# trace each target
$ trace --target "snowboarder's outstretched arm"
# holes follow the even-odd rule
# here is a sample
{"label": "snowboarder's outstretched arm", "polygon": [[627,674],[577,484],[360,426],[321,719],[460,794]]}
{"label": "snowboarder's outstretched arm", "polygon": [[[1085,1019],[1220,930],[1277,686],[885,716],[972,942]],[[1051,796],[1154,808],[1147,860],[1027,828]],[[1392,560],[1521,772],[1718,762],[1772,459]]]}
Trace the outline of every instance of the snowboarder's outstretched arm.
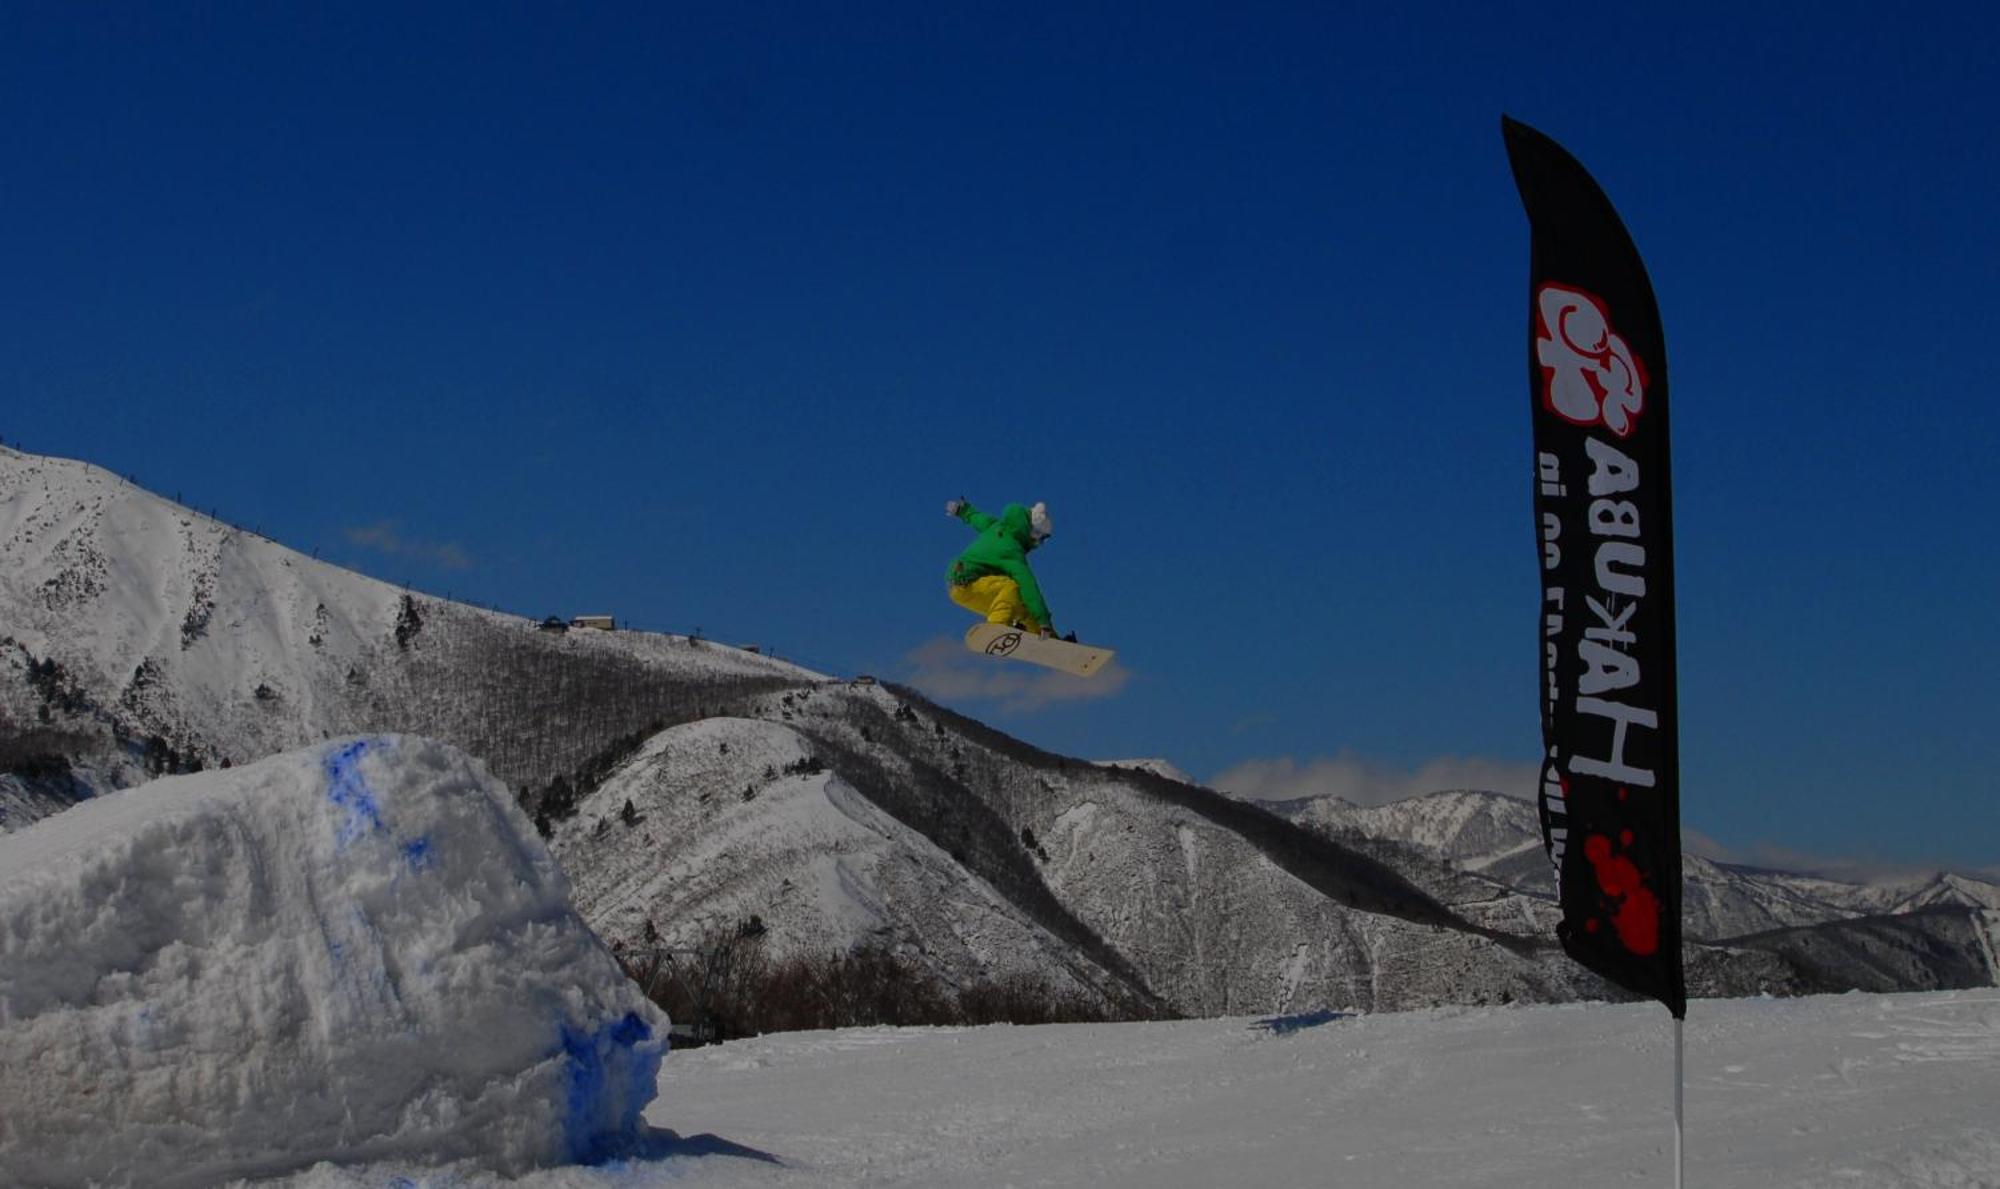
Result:
{"label": "snowboarder's outstretched arm", "polygon": [[947,514],[955,517],[968,525],[976,531],[983,531],[997,522],[997,517],[976,510],[964,497],[947,502]]}

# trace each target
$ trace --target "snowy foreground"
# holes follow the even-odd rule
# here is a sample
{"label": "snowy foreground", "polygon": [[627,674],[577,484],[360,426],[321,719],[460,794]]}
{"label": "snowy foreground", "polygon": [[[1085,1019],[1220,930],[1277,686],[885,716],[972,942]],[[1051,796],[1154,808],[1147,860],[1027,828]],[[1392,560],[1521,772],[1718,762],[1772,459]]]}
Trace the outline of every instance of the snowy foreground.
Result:
{"label": "snowy foreground", "polygon": [[[879,1029],[781,1035],[670,1055],[649,1120],[656,1128],[653,1159],[529,1174],[520,1186],[1180,1186],[1519,1187],[1671,1184],[1671,1024],[1659,1007],[1582,1005],[1336,1017],[954,1030]],[[1695,1002],[1688,1021],[1687,1184],[1706,1187],[2000,1186],[2000,990],[1924,994]],[[471,1186],[500,1182],[470,1167],[441,1173],[380,1166],[363,1171],[323,1168],[285,1182],[296,1187]]]}

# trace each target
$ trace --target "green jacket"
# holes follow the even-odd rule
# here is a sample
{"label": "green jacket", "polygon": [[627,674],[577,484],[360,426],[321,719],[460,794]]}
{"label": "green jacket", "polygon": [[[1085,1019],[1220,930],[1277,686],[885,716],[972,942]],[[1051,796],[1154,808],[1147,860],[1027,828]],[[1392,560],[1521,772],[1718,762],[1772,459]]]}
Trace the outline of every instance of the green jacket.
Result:
{"label": "green jacket", "polygon": [[951,585],[964,585],[984,576],[998,574],[1014,579],[1020,589],[1025,608],[1040,624],[1053,627],[1053,620],[1034,574],[1027,565],[1026,554],[1037,546],[1030,533],[1030,512],[1025,506],[1009,503],[998,518],[977,510],[966,501],[959,507],[958,518],[979,532],[979,537],[953,561],[950,571]]}

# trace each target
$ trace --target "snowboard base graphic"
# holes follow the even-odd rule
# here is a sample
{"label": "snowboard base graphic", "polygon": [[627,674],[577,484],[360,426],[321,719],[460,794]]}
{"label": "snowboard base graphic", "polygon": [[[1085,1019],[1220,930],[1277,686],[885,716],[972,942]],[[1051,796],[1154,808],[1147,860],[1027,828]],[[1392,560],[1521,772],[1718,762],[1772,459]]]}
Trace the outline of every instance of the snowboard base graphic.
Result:
{"label": "snowboard base graphic", "polygon": [[971,651],[997,657],[1008,657],[1048,667],[1080,677],[1089,677],[1101,669],[1114,655],[1114,650],[1052,638],[1043,638],[1032,632],[1000,624],[979,623],[967,631],[964,642]]}

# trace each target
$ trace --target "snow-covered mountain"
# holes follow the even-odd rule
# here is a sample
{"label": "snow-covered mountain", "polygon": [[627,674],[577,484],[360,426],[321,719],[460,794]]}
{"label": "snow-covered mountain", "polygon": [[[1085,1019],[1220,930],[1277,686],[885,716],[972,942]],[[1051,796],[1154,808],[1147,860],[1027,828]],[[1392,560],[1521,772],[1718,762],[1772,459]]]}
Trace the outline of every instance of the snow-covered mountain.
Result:
{"label": "snow-covered mountain", "polygon": [[623,951],[642,952],[651,944],[697,946],[707,932],[754,919],[791,947],[844,951],[866,941],[901,941],[948,983],[975,972],[996,976],[1061,974],[1058,991],[1116,998],[1119,978],[1081,955],[929,838],[888,814],[820,760],[814,741],[788,723],[739,718],[715,718],[668,729],[653,737],[557,827],[551,845],[576,875],[573,898],[602,935]]}
{"label": "snow-covered mountain", "polygon": [[[1995,970],[1992,948],[2000,933],[2000,885],[1950,872],[1891,882],[1867,883],[1720,863],[1693,855],[1683,856],[1683,922],[1688,938],[1726,947],[1746,941],[1763,948],[1796,949],[1806,937],[1847,952],[1842,960],[1868,966],[1870,945],[1850,923],[1874,919],[1872,928],[1892,935],[1907,926],[1917,934],[1908,940],[1920,948],[1933,942],[1940,928],[1957,944],[1971,945],[1975,962]],[[1530,801],[1491,792],[1462,790],[1441,792],[1376,806],[1361,807],[1329,795],[1266,803],[1272,811],[1338,840],[1392,842],[1540,903],[1544,908],[1518,907],[1516,911],[1553,927],[1554,874],[1542,846],[1536,808]]]}
{"label": "snow-covered mountain", "polygon": [[[1961,874],[1936,873],[1890,881],[1858,882],[1825,876],[1724,864],[1689,854],[1684,861],[1684,909],[1689,933],[1707,939],[1723,939],[1769,929],[1821,923],[1864,915],[1896,915],[1939,906],[2000,910],[2000,884]],[[1263,803],[1275,813],[1335,837],[1354,836],[1396,840],[1448,859],[1463,870],[1484,875],[1521,890],[1554,895],[1554,877],[1542,846],[1536,808],[1531,801],[1491,792],[1445,791],[1366,808],[1329,795]]]}
{"label": "snow-covered mountain", "polygon": [[1521,798],[1474,790],[1448,790],[1374,806],[1360,806],[1330,795],[1260,803],[1284,817],[1333,836],[1352,835],[1395,840],[1441,855],[1467,871],[1486,873],[1509,884],[1553,891],[1534,804]]}
{"label": "snow-covered mountain", "polygon": [[131,785],[151,775],[238,762],[342,734],[403,729],[459,742],[521,792],[584,773],[665,725],[703,717],[756,690],[791,687],[816,676],[769,657],[676,637],[580,630],[551,633],[529,620],[414,594],[325,563],[156,497],[97,467],[0,449],[0,754],[0,827],[13,828],[92,792]]}
{"label": "snow-covered mountain", "polygon": [[[1250,805],[1200,787],[1160,762],[1093,763],[1047,754],[893,685],[844,681],[759,655],[682,637],[588,630],[550,631],[535,622],[402,591],[205,518],[90,466],[0,450],[0,827],[9,828],[152,774],[239,763],[335,735],[395,731],[440,738],[482,759],[547,830],[588,922],[613,944],[686,943],[705,925],[758,918],[773,946],[829,950],[879,940],[954,983],[1016,971],[1089,994],[1118,1014],[1247,1012],[1613,996],[1612,990],[1562,957],[1548,940],[1549,904],[1533,880],[1547,865],[1519,834],[1519,804],[1470,793],[1333,820],[1346,811]],[[1896,956],[1859,964],[1868,982],[1848,978],[1810,914],[1728,910],[1719,938],[1806,928],[1690,955],[1709,994],[1875,986],[1888,970],[1912,969],[1912,988],[1990,982],[1991,958],[1972,957],[1963,911],[1901,917],[1867,942]]]}

